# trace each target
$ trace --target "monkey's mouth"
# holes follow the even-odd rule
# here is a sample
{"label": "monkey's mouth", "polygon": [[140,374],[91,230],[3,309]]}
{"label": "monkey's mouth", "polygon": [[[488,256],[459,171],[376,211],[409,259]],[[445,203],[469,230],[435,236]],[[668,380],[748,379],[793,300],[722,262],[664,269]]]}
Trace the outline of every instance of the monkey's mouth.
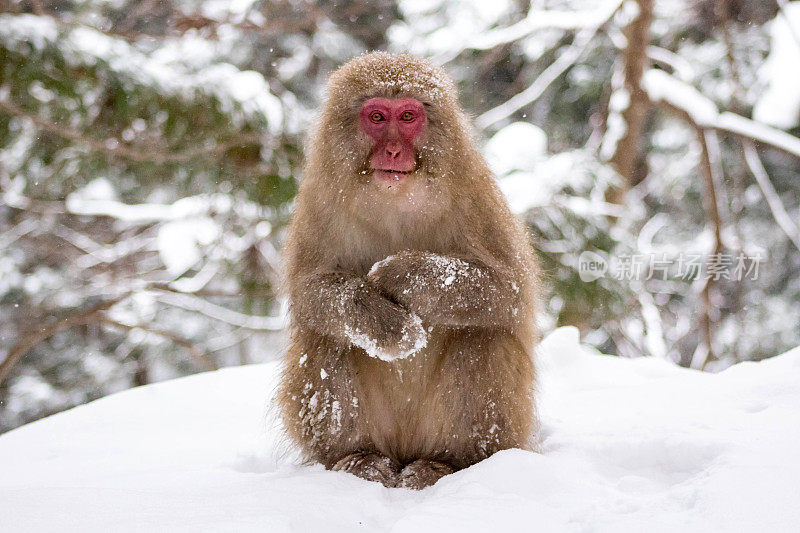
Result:
{"label": "monkey's mouth", "polygon": [[373,175],[380,179],[390,181],[399,181],[403,179],[414,172],[414,169],[410,170],[377,169],[373,169]]}

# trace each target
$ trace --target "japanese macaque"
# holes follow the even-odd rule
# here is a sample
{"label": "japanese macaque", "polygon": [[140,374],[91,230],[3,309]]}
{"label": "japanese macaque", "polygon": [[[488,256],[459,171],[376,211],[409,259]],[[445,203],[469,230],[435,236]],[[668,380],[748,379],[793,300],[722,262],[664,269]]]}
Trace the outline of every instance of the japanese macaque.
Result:
{"label": "japanese macaque", "polygon": [[535,260],[524,226],[510,211],[472,137],[468,120],[459,106],[455,86],[441,69],[416,57],[376,52],[353,59],[331,75],[327,89],[327,101],[308,144],[307,161],[286,246],[287,285],[291,312],[291,337],[279,391],[279,404],[288,434],[310,460],[392,487],[422,488],[504,449],[528,446],[537,426],[533,395],[534,367],[532,353],[537,337],[533,312],[537,286]]}

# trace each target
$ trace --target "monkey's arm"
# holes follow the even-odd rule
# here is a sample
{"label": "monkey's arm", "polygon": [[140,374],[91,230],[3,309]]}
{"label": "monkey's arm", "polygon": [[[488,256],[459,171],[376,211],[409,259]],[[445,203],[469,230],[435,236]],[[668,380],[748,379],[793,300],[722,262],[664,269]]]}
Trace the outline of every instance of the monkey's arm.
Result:
{"label": "monkey's arm", "polygon": [[456,326],[475,326],[513,328],[518,324],[520,301],[519,287],[512,277],[488,266],[477,260],[465,257],[444,256],[427,252],[405,251],[375,264],[366,278],[389,297],[421,317],[426,323]]}
{"label": "monkey's arm", "polygon": [[427,335],[418,316],[397,304],[390,301],[364,279],[337,272],[328,272],[309,275],[300,279],[292,293],[292,311],[299,326],[309,328],[320,334],[330,336],[341,342],[361,347],[371,356],[389,360],[411,355],[426,345]]}

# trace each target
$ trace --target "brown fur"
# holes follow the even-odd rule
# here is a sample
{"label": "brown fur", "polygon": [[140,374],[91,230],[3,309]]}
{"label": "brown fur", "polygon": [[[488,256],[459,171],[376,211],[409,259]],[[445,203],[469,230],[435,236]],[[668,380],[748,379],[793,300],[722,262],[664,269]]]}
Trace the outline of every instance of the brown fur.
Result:
{"label": "brown fur", "polygon": [[[311,460],[393,486],[420,488],[453,471],[467,467],[503,449],[526,446],[536,426],[533,392],[534,370],[532,352],[536,339],[533,311],[536,288],[535,262],[524,227],[510,212],[472,138],[466,116],[458,105],[455,87],[442,70],[419,58],[372,52],[350,61],[330,76],[328,99],[309,144],[308,157],[286,248],[288,290],[292,316],[291,342],[286,358],[278,400],[289,435]],[[358,126],[358,113],[363,100],[374,97],[413,97],[425,104],[427,127],[417,142],[418,166],[413,175],[391,188],[372,179],[368,167],[371,145]],[[421,339],[428,343],[410,357],[387,361],[372,357],[351,342],[354,331],[372,340],[383,353],[394,356],[418,346]]]}

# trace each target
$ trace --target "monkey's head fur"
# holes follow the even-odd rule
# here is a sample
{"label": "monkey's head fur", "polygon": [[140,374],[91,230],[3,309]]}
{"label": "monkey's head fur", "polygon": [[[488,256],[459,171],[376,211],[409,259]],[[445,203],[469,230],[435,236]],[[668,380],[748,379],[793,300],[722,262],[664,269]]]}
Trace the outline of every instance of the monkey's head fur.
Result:
{"label": "monkey's head fur", "polygon": [[[465,185],[462,180],[491,179],[491,175],[470,134],[470,124],[458,103],[456,86],[442,69],[423,59],[408,55],[397,55],[374,51],[351,60],[331,75],[327,87],[327,100],[309,142],[304,180],[314,182],[314,189],[330,189],[361,216],[369,217],[371,213],[380,213],[383,217],[396,213],[406,217],[430,217],[453,206],[452,194]],[[402,130],[398,137],[398,150],[405,141],[411,166],[406,172],[388,172],[375,167],[376,151],[382,151],[387,159],[385,145],[365,130],[364,107],[371,101],[384,102],[412,102],[419,110],[419,129],[404,139]],[[406,127],[401,120],[396,126],[387,122],[384,129]]]}
{"label": "monkey's head fur", "polygon": [[[377,261],[404,250],[424,250],[442,254],[468,253],[491,265],[499,261],[526,269],[533,263],[528,236],[521,221],[511,213],[473,137],[471,122],[458,104],[456,86],[441,68],[414,56],[374,52],[354,58],[331,74],[327,87],[327,98],[306,146],[307,160],[299,191],[288,244],[288,272],[301,272],[311,264],[366,272]],[[395,168],[392,157],[399,154],[413,157],[399,163]]]}

